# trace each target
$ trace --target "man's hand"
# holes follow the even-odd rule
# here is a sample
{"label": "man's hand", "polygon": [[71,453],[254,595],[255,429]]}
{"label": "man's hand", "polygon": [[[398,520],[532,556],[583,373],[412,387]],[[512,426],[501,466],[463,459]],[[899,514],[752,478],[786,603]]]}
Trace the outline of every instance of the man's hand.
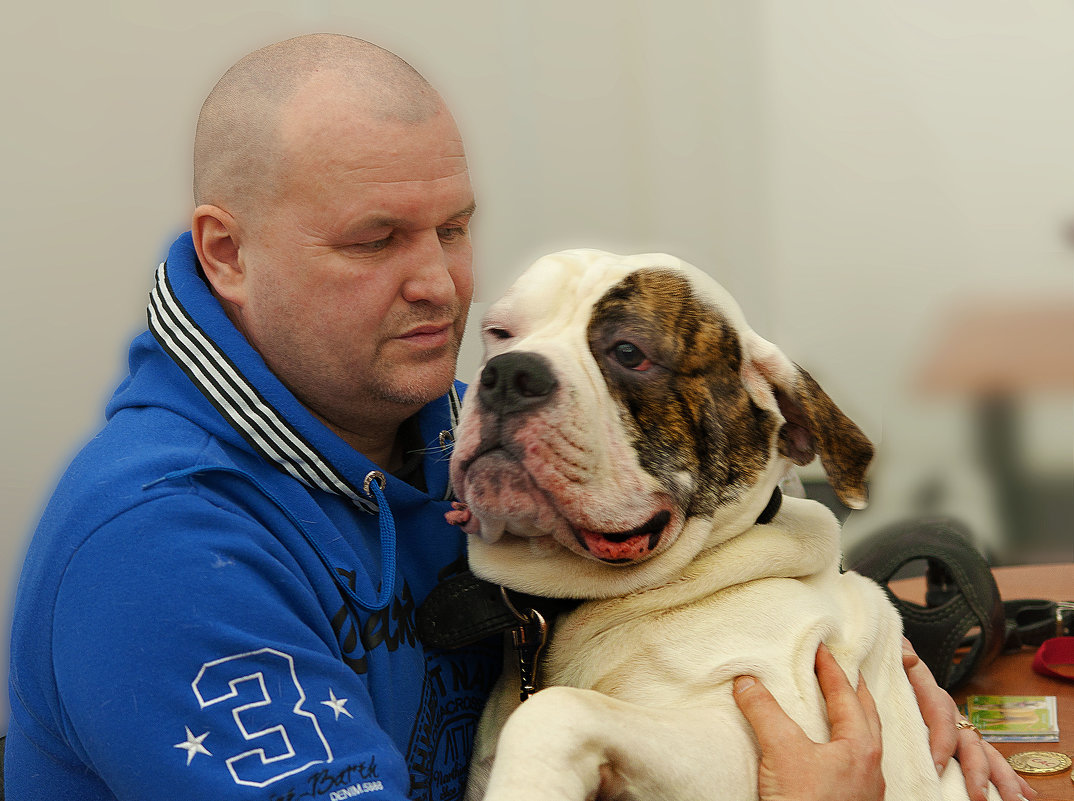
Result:
{"label": "man's hand", "polygon": [[956,704],[949,694],[939,687],[929,669],[919,658],[909,642],[903,638],[903,665],[915,693],[924,720],[929,730],[930,748],[938,773],[942,773],[953,755],[957,758],[962,769],[971,801],[986,801],[989,780],[997,788],[1003,801],[1019,801],[1036,798],[1037,794],[1010,766],[999,752],[991,744],[984,742],[975,730],[955,728],[961,717]]}
{"label": "man's hand", "polygon": [[814,743],[783,710],[765,687],[753,677],[738,677],[734,684],[734,696],[737,704],[756,734],[762,753],[759,775],[760,801],[882,801],[885,783],[881,772],[881,745],[880,720],[873,700],[861,678],[856,692],[824,644],[817,651],[816,671],[831,723],[831,741],[823,744]]}

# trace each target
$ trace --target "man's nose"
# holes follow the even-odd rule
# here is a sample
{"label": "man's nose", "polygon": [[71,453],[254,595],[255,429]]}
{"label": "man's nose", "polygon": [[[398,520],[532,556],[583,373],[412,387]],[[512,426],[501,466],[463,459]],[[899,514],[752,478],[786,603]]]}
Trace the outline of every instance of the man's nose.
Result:
{"label": "man's nose", "polygon": [[457,294],[454,278],[452,277],[448,255],[436,231],[423,232],[416,240],[409,258],[408,273],[403,283],[402,292],[404,299],[410,302],[426,301],[441,306],[449,305],[454,302]]}

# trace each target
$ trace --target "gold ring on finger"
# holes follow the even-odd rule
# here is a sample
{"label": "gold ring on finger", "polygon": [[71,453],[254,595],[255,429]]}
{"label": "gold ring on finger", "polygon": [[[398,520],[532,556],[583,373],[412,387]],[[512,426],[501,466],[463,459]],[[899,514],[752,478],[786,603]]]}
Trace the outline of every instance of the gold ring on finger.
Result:
{"label": "gold ring on finger", "polygon": [[956,722],[955,727],[960,730],[967,729],[972,730],[980,739],[982,736],[980,730],[975,725],[965,718],[962,718]]}

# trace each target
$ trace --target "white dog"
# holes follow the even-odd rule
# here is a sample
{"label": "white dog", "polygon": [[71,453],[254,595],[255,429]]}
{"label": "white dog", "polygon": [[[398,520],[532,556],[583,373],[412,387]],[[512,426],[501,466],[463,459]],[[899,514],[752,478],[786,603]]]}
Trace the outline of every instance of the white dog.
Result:
{"label": "white dog", "polygon": [[777,485],[792,464],[806,464],[818,454],[840,500],[855,509],[865,505],[865,475],[873,447],[808,374],[748,327],[735,301],[710,277],[674,257],[657,254],[624,257],[581,249],[541,258],[487,314],[481,328],[487,353],[478,378],[465,397],[452,464],[452,482],[469,510],[455,516],[469,534],[471,568],[478,576],[522,593],[586,600],[558,621],[540,668],[545,689],[519,705],[517,676],[508,667],[480,725],[468,797],[515,801],[607,798],[682,801],[756,799],[759,756],[755,738],[732,698],[732,680],[743,673],[758,676],[814,741],[829,738],[825,704],[813,670],[818,643],[825,642],[853,683],[861,670],[881,712],[886,798],[902,801],[968,798],[957,762],[938,778],[930,756],[928,736],[901,662],[901,619],[876,584],[854,573],[840,573],[839,524],[822,504],[792,497],[779,502]]}

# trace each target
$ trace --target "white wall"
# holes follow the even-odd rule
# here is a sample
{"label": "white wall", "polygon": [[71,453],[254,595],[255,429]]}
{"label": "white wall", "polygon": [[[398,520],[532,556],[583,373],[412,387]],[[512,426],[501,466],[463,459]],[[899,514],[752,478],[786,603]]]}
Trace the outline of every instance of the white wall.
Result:
{"label": "white wall", "polygon": [[[983,286],[1011,294],[1028,286],[1071,293],[1071,251],[1064,250],[1057,230],[1074,212],[1074,10],[1066,0],[680,0],[676,2],[470,0],[384,3],[320,0],[158,3],[130,0],[88,4],[71,1],[19,4],[6,11],[0,39],[3,195],[0,199],[0,259],[4,444],[0,546],[0,619],[5,619],[25,541],[53,482],[71,454],[100,424],[102,404],[123,373],[126,342],[142,325],[152,270],[189,215],[189,148],[199,101],[230,62],[256,46],[301,32],[331,30],[363,36],[399,52],[438,85],[454,108],[466,138],[481,209],[476,228],[480,292],[475,317],[529,259],[562,245],[670,251],[710,270],[737,295],[754,326],[816,375],[849,413],[892,451],[890,485],[912,491],[912,477],[964,448],[966,435],[947,414],[897,403],[927,330],[952,297]],[[1035,405],[1028,460],[1038,469],[1072,474],[1070,398]],[[462,356],[461,375],[471,377],[479,358],[472,339]]]}
{"label": "white wall", "polygon": [[[1030,305],[1064,297],[1074,309],[1073,253],[1062,232],[1074,214],[1074,5],[1060,2],[952,1],[870,2],[815,0],[808,3],[767,2],[762,21],[764,129],[769,137],[760,158],[766,169],[766,221],[772,277],[772,338],[787,345],[880,444],[871,509],[853,518],[845,539],[852,541],[892,518],[904,517],[929,482],[941,482],[946,495],[940,509],[969,522],[983,547],[1015,559],[1005,539],[965,397],[916,397],[911,389],[945,320],[980,297]],[[1029,475],[1063,475],[1074,497],[1074,416],[1071,403],[1074,375],[1068,375],[1066,393],[1025,393],[1020,433]],[[1068,325],[1060,342],[1046,343],[1069,368],[1074,347],[1074,325]],[[1067,520],[1055,536],[1074,560],[1074,531]]]}

